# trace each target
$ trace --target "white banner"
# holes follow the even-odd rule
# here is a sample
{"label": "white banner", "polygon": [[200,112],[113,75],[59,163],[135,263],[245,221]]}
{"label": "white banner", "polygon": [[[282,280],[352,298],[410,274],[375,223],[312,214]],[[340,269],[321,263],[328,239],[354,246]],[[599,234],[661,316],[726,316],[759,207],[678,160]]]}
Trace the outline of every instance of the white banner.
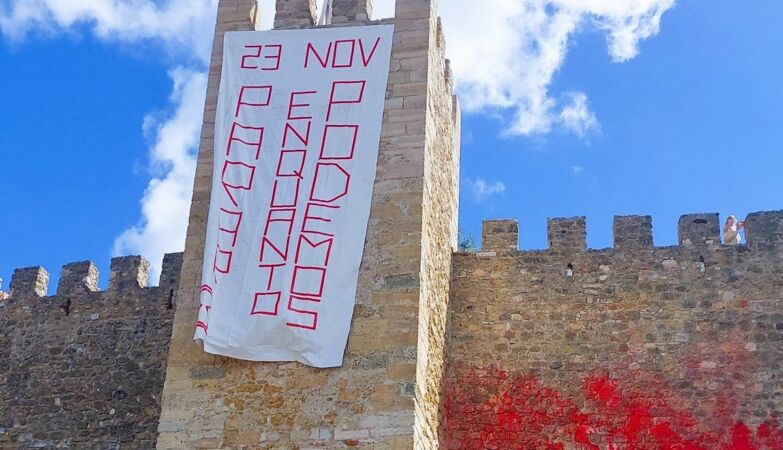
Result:
{"label": "white banner", "polygon": [[231,32],[225,34],[224,57],[216,117],[214,171],[201,288],[201,306],[194,339],[202,341],[205,352],[254,361],[297,361],[315,367],[341,367],[351,323],[375,176],[391,52],[393,25],[258,32]]}

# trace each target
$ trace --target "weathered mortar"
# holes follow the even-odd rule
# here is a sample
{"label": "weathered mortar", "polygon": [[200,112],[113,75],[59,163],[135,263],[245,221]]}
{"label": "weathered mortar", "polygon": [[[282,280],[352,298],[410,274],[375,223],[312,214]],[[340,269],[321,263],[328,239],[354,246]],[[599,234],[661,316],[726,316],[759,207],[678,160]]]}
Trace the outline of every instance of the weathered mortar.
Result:
{"label": "weathered mortar", "polygon": [[[497,251],[454,255],[447,385],[445,389],[444,448],[544,448],[548,445],[597,445],[605,449],[611,438],[635,441],[639,448],[663,448],[689,439],[707,448],[725,448],[747,429],[758,448],[781,449],[781,431],[767,421],[783,412],[783,265],[783,212],[755,213],[747,217],[748,246],[720,246],[717,215],[685,215],[679,224],[681,246],[653,248],[650,217],[618,217],[615,221],[615,249],[585,250],[583,218],[550,221],[551,249],[544,251]],[[502,241],[512,240],[501,227]],[[494,236],[484,236],[484,242],[494,242]],[[695,426],[685,424],[691,415]],[[663,436],[663,426],[673,433]]]}
{"label": "weathered mortar", "polygon": [[[252,448],[275,449],[313,447],[399,449],[437,447],[438,412],[451,259],[456,244],[459,129],[459,111],[452,90],[451,75],[445,60],[442,32],[434,12],[438,6],[429,0],[397,0],[395,19],[371,23],[394,23],[395,29],[377,169],[353,323],[343,368],[319,371],[293,363],[252,363],[207,355],[192,340],[198,307],[198,296],[213,159],[213,129],[222,58],[222,38],[224,31],[253,29],[252,1],[222,0],[219,11],[196,180],[166,382],[158,449],[208,448]],[[276,29],[311,28],[315,17],[311,0],[277,0]],[[372,2],[366,0],[335,0],[332,22],[340,26],[366,25]]]}
{"label": "weathered mortar", "polygon": [[149,449],[155,447],[162,389],[173,315],[171,292],[179,276],[178,255],[166,255],[161,287],[146,288],[148,262],[140,257],[114,258],[111,265],[110,288],[106,293],[97,291],[98,273],[91,262],[68,264],[63,269],[57,295],[45,297],[48,287],[48,272],[39,267],[15,270],[11,285],[11,297],[0,305],[0,449],[51,448],[107,448]]}

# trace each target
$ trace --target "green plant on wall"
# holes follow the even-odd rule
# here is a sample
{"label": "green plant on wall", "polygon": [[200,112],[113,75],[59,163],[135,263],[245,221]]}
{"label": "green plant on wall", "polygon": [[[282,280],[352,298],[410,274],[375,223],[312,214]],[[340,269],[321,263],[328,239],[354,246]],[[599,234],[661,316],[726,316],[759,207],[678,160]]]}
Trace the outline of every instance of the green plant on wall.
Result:
{"label": "green plant on wall", "polygon": [[478,250],[474,236],[470,234],[465,233],[461,228],[459,231],[458,244],[458,250],[461,252],[475,252]]}

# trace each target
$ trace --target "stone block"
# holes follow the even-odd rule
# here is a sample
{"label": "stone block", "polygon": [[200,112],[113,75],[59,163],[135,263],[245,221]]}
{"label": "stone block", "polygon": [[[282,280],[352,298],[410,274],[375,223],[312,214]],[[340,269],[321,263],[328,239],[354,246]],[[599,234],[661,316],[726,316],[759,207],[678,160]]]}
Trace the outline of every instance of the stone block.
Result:
{"label": "stone block", "polygon": [[172,253],[165,255],[163,260],[160,281],[159,285],[161,289],[167,291],[172,289],[176,291],[178,287],[183,261],[183,253]]}
{"label": "stone block", "polygon": [[614,248],[619,250],[628,249],[647,249],[652,248],[653,244],[652,225],[652,216],[615,216],[613,224],[613,230]]}
{"label": "stone block", "polygon": [[745,232],[747,240],[747,244],[754,250],[765,250],[769,251],[783,249],[783,211],[774,211],[770,212],[758,212],[749,214],[745,220]]}
{"label": "stone block", "polygon": [[49,274],[43,267],[38,266],[28,268],[16,269],[12,277],[10,288],[10,294],[16,298],[42,297],[46,296],[48,292]]}
{"label": "stone block", "polygon": [[90,261],[71,263],[63,266],[57,290],[57,296],[77,296],[85,293],[98,291],[98,271],[96,266]]}
{"label": "stone block", "polygon": [[700,213],[698,214],[690,214],[681,216],[678,223],[678,235],[679,245],[688,248],[706,248],[720,246],[720,234],[719,215],[716,213]]}
{"label": "stone block", "polygon": [[331,23],[336,25],[343,24],[347,24],[368,23],[372,16],[374,0],[333,0],[332,7],[332,12]]}
{"label": "stone block", "polygon": [[482,251],[513,251],[518,250],[519,232],[519,224],[517,219],[495,219],[493,220],[485,220],[482,225]]}
{"label": "stone block", "polygon": [[313,27],[317,20],[315,0],[276,0],[276,11],[274,25],[274,29],[292,29]]}
{"label": "stone block", "polygon": [[573,218],[557,218],[548,220],[548,237],[549,249],[553,251],[566,253],[571,252],[577,252],[586,250],[586,221],[585,217],[577,217]]}
{"label": "stone block", "polygon": [[141,256],[127,256],[125,257],[114,258],[111,260],[110,273],[109,290],[118,291],[122,290],[124,291],[136,288],[142,288],[147,287],[149,276],[150,263]]}

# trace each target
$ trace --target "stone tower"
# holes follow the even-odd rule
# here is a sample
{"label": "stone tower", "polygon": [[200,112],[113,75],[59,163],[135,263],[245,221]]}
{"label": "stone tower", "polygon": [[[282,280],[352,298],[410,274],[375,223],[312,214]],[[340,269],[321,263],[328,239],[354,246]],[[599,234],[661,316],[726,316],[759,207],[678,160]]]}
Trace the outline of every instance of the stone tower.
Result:
{"label": "stone tower", "polygon": [[[394,23],[395,29],[378,164],[352,327],[343,367],[321,371],[295,363],[251,363],[206,354],[191,340],[199,306],[198,293],[212,180],[213,134],[225,31],[254,30],[261,14],[254,0],[220,0],[194,191],[164,391],[158,443],[158,449],[227,448],[335,448],[365,446],[378,449],[437,448],[441,386],[452,255],[456,247],[460,116],[444,51],[443,33],[437,15],[437,0],[396,0],[396,18],[371,22],[372,0],[334,0],[331,26],[360,26],[372,23]],[[275,29],[311,28],[315,26],[315,0],[276,0]]]}

